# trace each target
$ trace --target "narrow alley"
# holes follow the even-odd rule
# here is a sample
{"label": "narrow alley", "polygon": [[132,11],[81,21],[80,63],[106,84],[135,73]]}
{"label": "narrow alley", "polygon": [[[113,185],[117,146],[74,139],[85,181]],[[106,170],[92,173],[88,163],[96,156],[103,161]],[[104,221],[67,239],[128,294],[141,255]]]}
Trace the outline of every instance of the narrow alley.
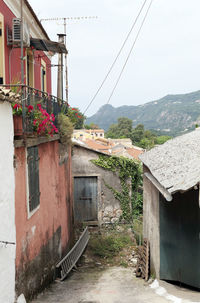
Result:
{"label": "narrow alley", "polygon": [[73,272],[64,282],[57,281],[52,284],[44,293],[38,296],[32,303],[149,303],[147,302],[156,303],[165,303],[169,302],[180,303],[196,303],[200,302],[200,294],[194,291],[180,288],[164,282],[158,288],[156,281],[154,281],[151,288],[150,284],[145,283],[144,280],[136,278],[133,273],[133,268],[113,267],[103,269],[97,268],[80,268],[75,272]]}

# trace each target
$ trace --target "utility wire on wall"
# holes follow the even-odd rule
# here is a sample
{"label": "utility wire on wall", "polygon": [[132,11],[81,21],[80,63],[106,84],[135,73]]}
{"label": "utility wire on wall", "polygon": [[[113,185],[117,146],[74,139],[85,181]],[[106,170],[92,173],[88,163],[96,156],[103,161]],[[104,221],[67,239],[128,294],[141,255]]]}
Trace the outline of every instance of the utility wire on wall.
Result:
{"label": "utility wire on wall", "polygon": [[7,245],[15,245],[16,243],[15,242],[5,241],[0,241],[0,245],[5,245],[3,246],[7,247]]}
{"label": "utility wire on wall", "polygon": [[148,8],[144,17],[141,25],[139,29],[135,39],[129,52],[125,62],[119,75],[119,77],[118,77],[114,87],[110,95],[106,104],[108,104],[110,101],[115,91],[120,80],[126,66],[133,50],[136,43],[138,39],[140,33],[145,22],[150,9],[152,4],[153,0],[151,0],[150,4],[149,4]]}
{"label": "utility wire on wall", "polygon": [[121,53],[124,48],[124,47],[130,36],[144,8],[148,0],[145,0],[143,3],[143,4],[140,9],[138,14],[135,19],[133,24],[124,41],[117,55],[108,71],[101,84],[97,91],[88,105],[83,114],[87,113],[86,112],[92,104],[95,99],[103,86],[107,79],[109,75],[113,69]]}

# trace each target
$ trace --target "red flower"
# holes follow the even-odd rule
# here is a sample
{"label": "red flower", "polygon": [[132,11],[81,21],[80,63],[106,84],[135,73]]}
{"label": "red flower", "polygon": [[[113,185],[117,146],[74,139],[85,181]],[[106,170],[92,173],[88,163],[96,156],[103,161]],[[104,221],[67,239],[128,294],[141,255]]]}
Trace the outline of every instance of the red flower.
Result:
{"label": "red flower", "polygon": [[12,107],[15,109],[19,109],[21,106],[18,104],[16,104]]}
{"label": "red flower", "polygon": [[30,105],[26,108],[28,108],[28,112],[34,111],[32,110],[34,109],[32,105]]}

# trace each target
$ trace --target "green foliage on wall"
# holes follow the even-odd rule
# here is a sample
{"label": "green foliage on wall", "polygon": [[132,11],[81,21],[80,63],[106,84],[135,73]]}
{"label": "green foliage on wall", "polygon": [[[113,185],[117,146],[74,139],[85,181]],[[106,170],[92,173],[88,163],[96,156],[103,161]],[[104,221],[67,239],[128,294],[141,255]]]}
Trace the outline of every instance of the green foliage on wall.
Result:
{"label": "green foliage on wall", "polygon": [[[142,214],[142,195],[139,191],[142,184],[142,171],[141,164],[134,160],[123,157],[109,156],[100,155],[98,159],[94,160],[91,160],[92,163],[105,169],[111,171],[119,176],[122,190],[121,192],[115,189],[108,184],[104,181],[106,186],[109,188],[117,200],[119,200],[122,212],[122,217],[126,222],[130,222],[133,218],[133,217],[138,216]],[[129,195],[131,191],[131,196]]]}

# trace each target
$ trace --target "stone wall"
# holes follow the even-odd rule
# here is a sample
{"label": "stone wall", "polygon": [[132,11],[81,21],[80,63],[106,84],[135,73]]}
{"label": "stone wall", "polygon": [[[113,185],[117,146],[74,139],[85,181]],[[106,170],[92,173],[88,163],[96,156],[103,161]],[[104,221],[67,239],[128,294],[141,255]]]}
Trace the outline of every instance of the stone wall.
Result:
{"label": "stone wall", "polygon": [[91,176],[96,176],[98,180],[98,221],[100,225],[106,223],[106,224],[111,223],[117,223],[122,213],[120,203],[114,196],[110,189],[105,185],[105,183],[117,190],[121,192],[121,188],[120,181],[118,175],[110,171],[104,169],[93,164],[90,160],[94,159],[98,159],[100,153],[96,152],[80,146],[73,146],[72,168],[73,176],[76,177],[80,176],[81,177],[86,176],[84,177]]}

